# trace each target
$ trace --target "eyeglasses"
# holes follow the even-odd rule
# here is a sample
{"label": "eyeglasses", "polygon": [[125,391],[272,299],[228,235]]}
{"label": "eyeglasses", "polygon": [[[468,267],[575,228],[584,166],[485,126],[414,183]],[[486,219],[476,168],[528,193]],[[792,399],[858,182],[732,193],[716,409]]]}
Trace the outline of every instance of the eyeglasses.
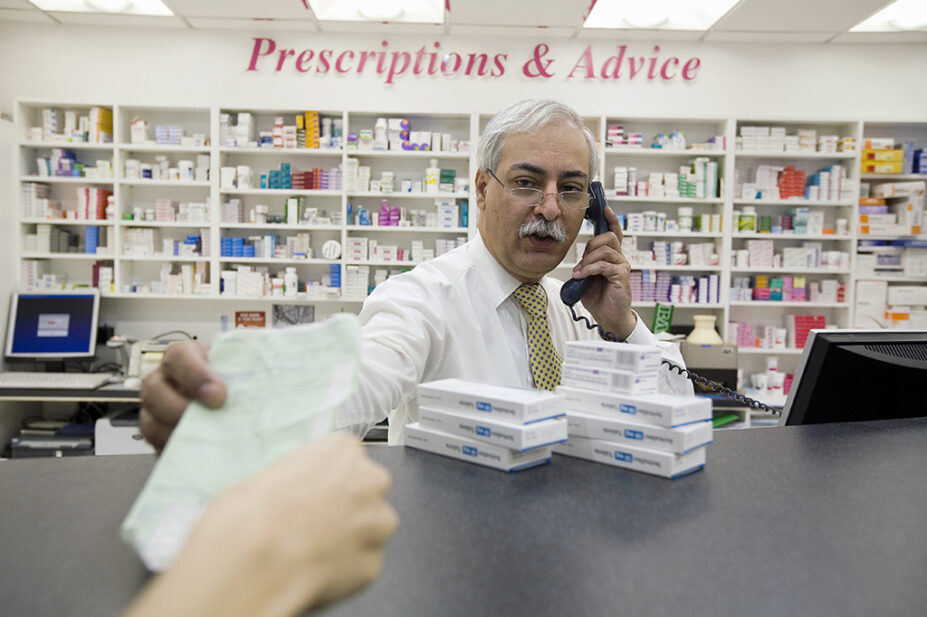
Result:
{"label": "eyeglasses", "polygon": [[572,190],[555,193],[546,193],[538,189],[526,187],[509,188],[497,178],[493,172],[487,169],[487,173],[501,185],[504,190],[510,194],[515,202],[520,206],[531,208],[538,206],[543,202],[547,195],[556,195],[559,206],[569,210],[578,210],[587,208],[591,195],[585,191]]}

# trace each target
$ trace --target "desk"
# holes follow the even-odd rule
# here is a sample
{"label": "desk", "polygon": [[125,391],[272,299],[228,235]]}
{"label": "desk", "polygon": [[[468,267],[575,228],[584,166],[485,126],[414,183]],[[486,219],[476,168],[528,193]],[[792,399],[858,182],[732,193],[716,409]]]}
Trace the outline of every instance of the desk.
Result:
{"label": "desk", "polygon": [[[394,472],[394,485],[390,497],[403,522],[387,548],[384,575],[370,588],[319,613],[325,616],[551,615],[884,616],[924,615],[927,608],[927,418],[840,425],[821,425],[718,432],[705,471],[671,481],[559,456],[551,464],[511,475],[414,450],[374,446],[368,452]],[[0,539],[0,594],[4,615],[116,615],[146,578],[141,564],[117,537],[118,526],[154,462],[151,456],[15,461],[0,463]]]}

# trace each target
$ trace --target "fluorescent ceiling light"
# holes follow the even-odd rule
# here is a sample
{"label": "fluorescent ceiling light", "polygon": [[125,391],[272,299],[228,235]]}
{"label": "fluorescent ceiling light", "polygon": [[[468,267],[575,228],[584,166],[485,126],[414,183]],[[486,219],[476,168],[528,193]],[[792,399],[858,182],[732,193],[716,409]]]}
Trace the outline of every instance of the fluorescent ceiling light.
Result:
{"label": "fluorescent ceiling light", "polygon": [[444,14],[445,0],[307,0],[317,19],[321,21],[361,21],[438,24],[444,22]]}
{"label": "fluorescent ceiling light", "polygon": [[896,0],[896,1],[862,22],[851,28],[849,32],[891,32],[917,30],[927,30],[927,3],[923,0]]}
{"label": "fluorescent ceiling light", "polygon": [[584,28],[613,29],[697,30],[707,30],[733,7],[740,0],[596,0],[584,24]]}
{"label": "fluorescent ceiling light", "polygon": [[116,14],[123,15],[174,16],[173,12],[160,0],[30,0],[32,4],[45,11]]}

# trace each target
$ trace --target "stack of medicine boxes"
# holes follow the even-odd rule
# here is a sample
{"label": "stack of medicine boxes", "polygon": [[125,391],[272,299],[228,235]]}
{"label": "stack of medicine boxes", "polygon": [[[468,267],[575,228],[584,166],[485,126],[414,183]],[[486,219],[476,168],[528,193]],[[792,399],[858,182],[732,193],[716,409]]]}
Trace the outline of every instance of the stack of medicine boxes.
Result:
{"label": "stack of medicine boxes", "polygon": [[658,347],[599,341],[583,341],[566,343],[561,385],[557,390],[566,400],[569,441],[554,447],[554,452],[665,477],[674,478],[701,469],[706,463],[706,447],[712,440],[711,401],[706,398],[657,393],[658,373],[661,362],[661,353]]}
{"label": "stack of medicine boxes", "polygon": [[549,462],[552,455],[551,444],[564,442],[567,438],[567,424],[564,414],[564,397],[556,393],[531,389],[487,384],[458,379],[446,379],[420,384],[418,389],[420,421],[405,427],[405,445],[465,461],[508,471],[514,471]]}

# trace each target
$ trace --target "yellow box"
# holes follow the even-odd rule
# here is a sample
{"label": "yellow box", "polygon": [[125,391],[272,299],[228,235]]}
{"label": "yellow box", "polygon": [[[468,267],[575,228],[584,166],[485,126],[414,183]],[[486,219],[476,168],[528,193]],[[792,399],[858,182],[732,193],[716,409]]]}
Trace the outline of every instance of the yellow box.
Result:
{"label": "yellow box", "polygon": [[861,168],[862,173],[873,173],[898,174],[902,172],[903,161],[862,161]]}
{"label": "yellow box", "polygon": [[871,149],[862,151],[862,161],[886,161],[888,162],[903,161],[904,155],[904,151],[900,149],[883,149],[877,150]]}

